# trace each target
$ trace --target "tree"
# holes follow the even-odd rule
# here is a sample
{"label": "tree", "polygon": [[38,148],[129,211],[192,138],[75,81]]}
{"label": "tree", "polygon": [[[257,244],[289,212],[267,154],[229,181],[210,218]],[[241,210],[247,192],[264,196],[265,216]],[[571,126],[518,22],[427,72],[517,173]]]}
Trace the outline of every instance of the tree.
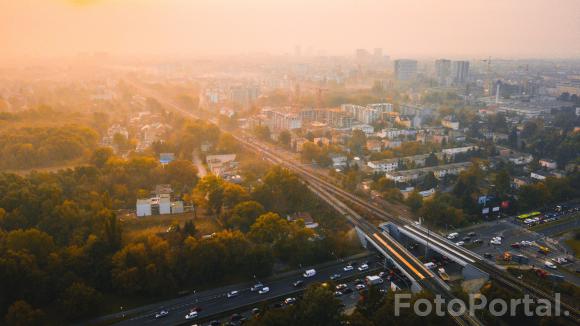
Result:
{"label": "tree", "polygon": [[185,187],[188,189],[192,189],[195,185],[198,179],[198,173],[197,168],[191,161],[187,160],[178,160],[180,159],[169,162],[165,167],[165,173],[167,177],[167,182],[171,184],[178,189]]}
{"label": "tree", "polygon": [[102,302],[102,297],[100,293],[93,288],[81,282],[75,282],[66,289],[60,301],[60,304],[64,311],[66,317],[70,320],[75,320],[80,318],[89,316],[93,312],[98,309],[99,306]]}
{"label": "tree", "polygon": [[495,176],[494,181],[496,189],[497,192],[500,197],[504,197],[510,191],[511,187],[511,178],[508,170],[504,168],[504,169],[500,170]]}
{"label": "tree", "polygon": [[206,204],[209,212],[218,213],[220,212],[223,204],[224,188],[224,183],[222,179],[214,175],[209,174],[203,177],[198,183],[195,189],[194,193],[197,193],[201,195],[201,201]]}
{"label": "tree", "polygon": [[44,317],[44,313],[40,309],[36,309],[31,306],[25,301],[20,300],[13,303],[8,310],[5,319],[6,325],[11,326],[26,326],[43,325]]}
{"label": "tree", "polygon": [[104,167],[107,161],[113,156],[113,152],[111,148],[109,147],[101,147],[96,149],[95,149],[92,155],[91,159],[91,163],[95,165],[99,169]]}
{"label": "tree", "polygon": [[254,128],[254,133],[259,140],[270,141],[271,139],[271,134],[270,130],[268,126],[264,126],[260,125]]}
{"label": "tree", "polygon": [[231,211],[231,215],[228,221],[229,225],[245,232],[249,231],[250,227],[256,220],[259,216],[265,213],[264,207],[259,203],[255,201],[245,201],[237,204],[233,207]]}
{"label": "tree", "polygon": [[366,137],[365,133],[361,130],[359,129],[355,129],[352,133],[351,138],[349,141],[349,148],[353,154],[358,155],[362,154],[364,149],[366,145]]}
{"label": "tree", "polygon": [[425,160],[425,166],[428,167],[437,166],[439,163],[437,156],[433,152],[429,154],[429,155]]}
{"label": "tree", "polygon": [[432,189],[437,187],[438,183],[438,179],[437,179],[432,171],[431,171],[427,173],[421,182],[421,188],[424,190]]}
{"label": "tree", "polygon": [[278,136],[278,142],[284,146],[284,147],[288,148],[290,147],[291,139],[291,135],[289,131],[288,130],[284,130],[280,132]]}
{"label": "tree", "polygon": [[223,202],[224,206],[228,209],[232,208],[239,203],[248,200],[250,196],[244,188],[239,185],[227,182],[225,182],[223,186]]}
{"label": "tree", "polygon": [[412,191],[405,200],[405,204],[410,207],[413,212],[417,212],[421,207],[423,203],[423,196],[419,194],[420,193],[416,190]]}
{"label": "tree", "polygon": [[426,223],[430,225],[442,227],[449,225],[458,226],[463,222],[463,211],[452,206],[445,200],[440,195],[436,194],[433,198],[425,201],[419,211],[419,215],[422,216]]}
{"label": "tree", "polygon": [[303,298],[299,303],[297,307],[296,325],[310,325],[329,326],[340,325],[342,320],[342,309],[340,301],[335,297],[333,292],[330,287],[323,285],[313,285],[308,288],[304,294]]}
{"label": "tree", "polygon": [[235,153],[239,152],[240,148],[240,145],[236,139],[229,133],[222,133],[220,136],[219,141],[217,145],[217,151],[220,153]]}

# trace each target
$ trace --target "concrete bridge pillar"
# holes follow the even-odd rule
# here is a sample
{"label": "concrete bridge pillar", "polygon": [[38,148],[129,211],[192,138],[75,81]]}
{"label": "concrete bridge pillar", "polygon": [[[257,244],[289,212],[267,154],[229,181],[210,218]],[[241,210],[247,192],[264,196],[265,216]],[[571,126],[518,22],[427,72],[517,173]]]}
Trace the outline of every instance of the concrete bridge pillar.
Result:
{"label": "concrete bridge pillar", "polygon": [[356,232],[360,242],[363,248],[368,249],[368,242],[364,233],[357,227],[355,227]]}

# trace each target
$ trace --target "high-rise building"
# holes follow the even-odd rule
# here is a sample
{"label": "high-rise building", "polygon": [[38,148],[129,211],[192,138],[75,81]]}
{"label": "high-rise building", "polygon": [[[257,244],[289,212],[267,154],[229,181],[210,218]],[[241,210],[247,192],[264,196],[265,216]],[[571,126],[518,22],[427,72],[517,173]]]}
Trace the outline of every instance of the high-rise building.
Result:
{"label": "high-rise building", "polygon": [[408,59],[398,59],[400,60],[395,60],[394,64],[395,76],[397,80],[410,80],[416,77],[417,69],[417,61]]}
{"label": "high-rise building", "polygon": [[452,67],[452,74],[453,82],[458,85],[464,84],[467,82],[469,71],[469,61],[454,61]]}
{"label": "high-rise building", "polygon": [[435,65],[436,77],[439,83],[443,85],[447,85],[449,84],[449,80],[451,73],[451,60],[445,59],[440,59],[435,61]]}

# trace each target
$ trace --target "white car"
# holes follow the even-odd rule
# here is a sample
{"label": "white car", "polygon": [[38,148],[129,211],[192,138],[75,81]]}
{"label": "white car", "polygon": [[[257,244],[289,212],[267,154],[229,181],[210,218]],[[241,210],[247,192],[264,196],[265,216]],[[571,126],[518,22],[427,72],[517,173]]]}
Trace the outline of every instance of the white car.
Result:
{"label": "white car", "polygon": [[369,269],[369,266],[367,264],[363,264],[359,267],[358,268],[359,271],[364,271]]}
{"label": "white car", "polygon": [[463,246],[465,244],[464,241],[460,241],[454,244],[458,245],[456,246]]}
{"label": "white car", "polygon": [[348,265],[343,268],[343,269],[345,272],[350,271],[351,271],[355,268],[351,265]]}
{"label": "white car", "polygon": [[457,233],[452,233],[448,235],[447,238],[447,239],[452,240],[458,237],[459,234]]}
{"label": "white car", "polygon": [[186,317],[184,318],[188,320],[193,319],[198,317],[198,312],[196,311],[191,311],[185,316]]}
{"label": "white car", "polygon": [[231,291],[227,293],[227,297],[230,298],[235,297],[239,295],[239,292],[234,290],[235,291]]}
{"label": "white car", "polygon": [[546,261],[544,265],[545,265],[545,267],[552,269],[557,269],[557,266],[551,262],[550,261]]}
{"label": "white car", "polygon": [[495,245],[500,245],[502,244],[501,241],[502,240],[492,239],[490,242],[490,244]]}
{"label": "white car", "polygon": [[364,284],[357,284],[356,287],[356,289],[360,291],[361,290],[365,289],[366,287],[366,285]]}
{"label": "white car", "polygon": [[170,313],[166,310],[162,310],[160,311],[154,315],[156,319],[165,317]]}
{"label": "white car", "polygon": [[269,287],[263,287],[257,292],[260,294],[264,294],[269,292],[270,291]]}
{"label": "white car", "polygon": [[348,286],[345,284],[339,284],[336,286],[336,290],[339,291],[341,291],[347,288]]}
{"label": "white car", "polygon": [[520,245],[525,246],[531,246],[532,244],[532,242],[524,240],[520,242]]}

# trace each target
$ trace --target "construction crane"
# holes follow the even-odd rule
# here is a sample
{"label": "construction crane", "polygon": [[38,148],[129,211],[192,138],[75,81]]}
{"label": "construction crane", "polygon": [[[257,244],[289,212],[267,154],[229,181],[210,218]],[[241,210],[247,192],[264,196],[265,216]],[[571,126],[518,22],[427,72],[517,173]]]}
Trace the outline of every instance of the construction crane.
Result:
{"label": "construction crane", "polygon": [[483,60],[481,61],[486,62],[487,66],[486,71],[487,78],[486,85],[487,96],[491,96],[491,86],[492,88],[491,81],[491,56],[489,56],[488,59]]}

